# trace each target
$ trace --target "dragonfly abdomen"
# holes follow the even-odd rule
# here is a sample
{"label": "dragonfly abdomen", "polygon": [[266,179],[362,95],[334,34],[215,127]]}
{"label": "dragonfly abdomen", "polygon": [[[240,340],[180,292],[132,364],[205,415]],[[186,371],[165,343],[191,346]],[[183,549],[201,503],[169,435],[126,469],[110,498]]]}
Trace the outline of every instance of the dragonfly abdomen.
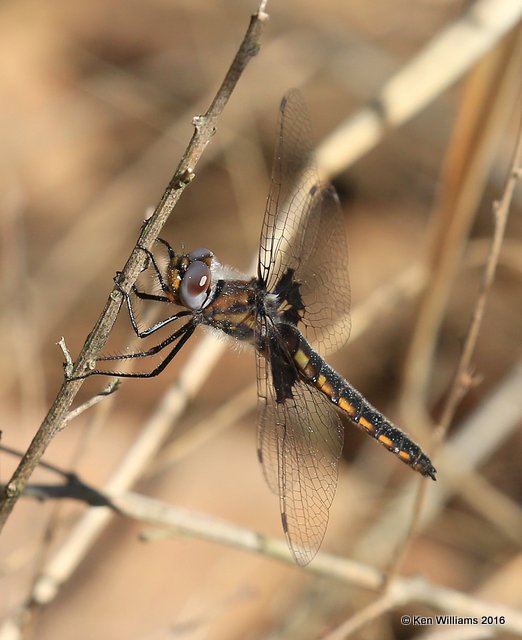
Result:
{"label": "dragonfly abdomen", "polygon": [[436,471],[429,458],[420,447],[367,401],[362,394],[358,391],[324,361],[322,357],[312,349],[306,340],[294,327],[296,333],[292,357],[301,376],[329,399],[336,408],[345,414],[357,425],[387,449],[393,453],[403,462],[423,475],[435,479]]}

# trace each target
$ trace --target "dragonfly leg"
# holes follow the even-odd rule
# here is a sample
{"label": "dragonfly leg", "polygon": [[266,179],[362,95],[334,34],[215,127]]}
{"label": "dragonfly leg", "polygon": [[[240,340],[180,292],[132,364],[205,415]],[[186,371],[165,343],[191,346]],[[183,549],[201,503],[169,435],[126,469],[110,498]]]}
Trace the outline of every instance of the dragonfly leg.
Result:
{"label": "dragonfly leg", "polygon": [[118,377],[137,378],[147,378],[154,377],[160,374],[171,361],[190,337],[196,328],[196,324],[188,322],[174,333],[159,344],[146,351],[120,355],[100,357],[95,362],[114,361],[148,357],[158,353],[177,340],[178,340],[169,354],[150,372],[123,372],[95,369],[88,371],[82,375],[69,378],[69,380],[83,379],[93,375],[102,375]]}

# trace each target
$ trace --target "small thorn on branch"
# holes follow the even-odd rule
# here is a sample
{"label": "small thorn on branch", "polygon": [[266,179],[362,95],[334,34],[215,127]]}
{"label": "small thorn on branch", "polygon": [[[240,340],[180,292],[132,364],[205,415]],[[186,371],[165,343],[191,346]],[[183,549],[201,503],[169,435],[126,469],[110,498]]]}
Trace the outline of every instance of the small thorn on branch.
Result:
{"label": "small thorn on branch", "polygon": [[267,20],[269,17],[268,13],[266,13],[266,8],[268,0],[262,0],[259,6],[259,8],[257,12],[257,16],[258,20],[263,21]]}
{"label": "small thorn on branch", "polygon": [[66,344],[64,336],[63,335],[57,344],[61,349],[65,359],[64,368],[64,374],[66,379],[70,379],[72,376],[72,374],[74,363],[71,356]]}

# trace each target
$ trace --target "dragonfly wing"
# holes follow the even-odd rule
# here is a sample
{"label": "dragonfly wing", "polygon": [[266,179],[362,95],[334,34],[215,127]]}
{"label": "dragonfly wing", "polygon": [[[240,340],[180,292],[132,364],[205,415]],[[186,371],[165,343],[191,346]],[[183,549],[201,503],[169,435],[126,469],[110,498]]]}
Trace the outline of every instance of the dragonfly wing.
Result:
{"label": "dragonfly wing", "polygon": [[266,482],[273,493],[279,494],[279,459],[281,455],[280,448],[281,440],[277,421],[277,417],[271,377],[267,363],[264,357],[256,351],[258,399],[258,414],[257,451],[258,458],[261,465]]}
{"label": "dragonfly wing", "polygon": [[282,282],[298,283],[303,310],[298,326],[307,339],[323,356],[336,350],[347,341],[350,330],[350,289],[348,273],[348,255],[343,218],[338,198],[333,187],[320,181],[314,160],[309,117],[301,94],[295,89],[286,95],[281,104],[278,140],[274,159],[271,183],[260,241],[258,277],[268,291],[277,291]]}
{"label": "dragonfly wing", "polygon": [[350,314],[350,287],[348,271],[348,252],[343,219],[338,196],[332,185],[317,188],[310,203],[310,209],[306,218],[306,231],[300,251],[304,259],[300,261],[294,276],[295,280],[300,283],[300,291],[304,305],[304,310],[299,328],[308,340],[323,357],[339,349],[348,339],[351,327]]}
{"label": "dragonfly wing", "polygon": [[[325,397],[315,389],[296,377],[291,388],[291,395],[283,401],[279,401],[270,366],[258,353],[258,373],[262,372],[259,394],[260,415],[258,437],[258,451],[265,477],[271,489],[279,494],[282,523],[289,545],[298,564],[304,566],[312,560],[321,545],[327,526],[330,507],[336,490],[338,474],[338,465],[343,445],[343,429],[336,411]],[[273,353],[269,357],[272,363],[277,361]]]}

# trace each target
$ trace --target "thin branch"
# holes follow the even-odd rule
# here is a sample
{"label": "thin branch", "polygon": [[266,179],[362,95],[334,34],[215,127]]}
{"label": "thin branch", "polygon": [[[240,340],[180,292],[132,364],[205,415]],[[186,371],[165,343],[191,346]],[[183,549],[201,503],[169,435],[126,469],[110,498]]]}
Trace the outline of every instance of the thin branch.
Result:
{"label": "thin branch", "polygon": [[[257,13],[252,16],[246,34],[218,92],[206,114],[194,118],[194,134],[170,182],[152,216],[143,227],[135,247],[122,271],[121,286],[128,293],[144,265],[144,253],[137,246],[151,248],[185,188],[194,176],[194,169],[215,131],[217,121],[248,62],[258,52],[261,33],[266,19],[266,0],[262,0]],[[27,451],[5,488],[0,504],[0,532],[33,472],[50,442],[66,422],[69,409],[82,384],[82,380],[65,381]],[[86,341],[73,370],[73,375],[82,374],[104,346],[118,314],[122,300],[122,293],[115,287],[111,293],[99,318]]]}
{"label": "thin branch", "polygon": [[[122,515],[161,529],[161,531],[143,536],[148,540],[182,535],[199,538],[280,560],[294,566],[294,560],[284,540],[276,539],[207,515],[169,505],[161,501],[131,492],[121,494],[95,491],[76,478],[74,483],[69,483],[60,487],[46,488],[43,484],[28,488],[27,495],[34,494],[40,499],[47,497],[66,497],[83,500],[89,504],[102,504]],[[522,634],[522,613],[515,609],[470,596],[458,591],[438,586],[420,578],[397,578],[390,587],[384,599],[379,601],[378,607],[385,605],[383,610],[407,603],[421,603],[442,611],[462,615],[504,616],[506,622],[502,626],[503,631]],[[385,574],[370,566],[320,551],[312,563],[302,570],[340,580],[366,589],[379,590],[384,584]],[[40,587],[41,595],[43,587],[43,583]]]}
{"label": "thin branch", "polygon": [[119,389],[120,381],[115,379],[109,382],[103,390],[68,413],[63,426],[80,415],[85,411],[94,406]]}
{"label": "thin branch", "polygon": [[[112,379],[103,390],[73,410],[69,411],[64,422],[63,426],[80,415],[85,411],[94,406],[108,396],[112,395],[118,388],[120,384],[120,380]],[[65,358],[65,363],[64,367],[65,371],[65,377],[68,378],[72,376],[74,364],[64,338],[63,336],[59,341],[58,344]]]}
{"label": "thin branch", "polygon": [[[439,449],[454,416],[457,406],[473,383],[471,372],[471,364],[484,314],[489,292],[492,286],[504,238],[507,219],[515,188],[522,165],[522,119],[521,121],[510,172],[506,181],[501,202],[494,204],[495,221],[494,232],[481,287],[473,312],[462,355],[460,359],[450,393],[445,404],[441,420],[435,432],[435,447]],[[453,235],[456,242],[454,249],[461,244],[463,233],[467,235],[471,213],[476,205],[477,191],[475,184],[471,186],[471,191],[476,192],[474,197],[470,197],[469,191],[470,187],[469,181],[477,182],[477,175],[483,178],[491,160],[484,158],[482,162],[475,157],[470,163],[471,169],[467,167],[462,178],[463,184],[458,186],[458,190],[466,194],[455,208],[458,215],[453,210],[454,218],[464,218],[466,223],[456,225],[463,227]],[[513,47],[511,41],[504,44],[505,54],[501,60],[505,67],[500,75],[497,64],[489,74],[496,72],[505,91],[499,91],[499,80],[494,81],[489,77],[488,90],[495,88],[497,102],[505,98],[506,80],[511,79],[520,59],[520,46]],[[398,571],[420,524],[420,511],[426,495],[426,486],[419,483],[409,533],[394,557],[389,574],[391,580]],[[426,383],[428,357],[423,361],[417,349],[412,348],[414,366],[410,367],[410,374]],[[504,124],[505,118],[498,115],[499,108],[493,108],[488,100],[487,105],[488,114],[480,120],[483,130],[494,129],[495,137],[499,137],[498,122],[495,127],[484,125],[494,120]],[[481,132],[479,148],[483,155],[488,152],[491,156],[492,134]],[[439,284],[446,292],[449,285],[448,272],[448,264],[439,271]],[[423,350],[430,341],[431,347],[425,354],[433,350],[434,341],[425,340],[427,327],[435,328],[430,320],[421,330]],[[422,407],[423,388],[418,379],[411,387],[417,392],[417,403]],[[449,264],[455,263],[457,251],[450,250]],[[432,305],[428,304],[428,315],[434,310]],[[421,374],[420,362],[424,362],[426,366]],[[475,143],[474,156],[480,156]],[[428,334],[436,335],[436,331],[428,331]],[[505,62],[506,55],[511,65]],[[436,321],[436,312],[431,321]],[[411,397],[406,394],[406,398],[411,401]]]}
{"label": "thin branch", "polygon": [[103,506],[114,507],[105,495],[82,482],[75,473],[63,473],[66,479],[66,483],[61,485],[51,484],[27,484],[23,496],[28,497],[41,501],[48,499],[57,500],[74,498],[95,507],[99,507]]}
{"label": "thin branch", "polygon": [[499,142],[505,134],[510,106],[516,103],[518,95],[520,68],[522,57],[522,42],[516,32],[507,37],[476,66],[466,83],[441,176],[440,195],[432,217],[426,268],[431,273],[429,284],[421,297],[404,367],[404,378],[400,401],[406,424],[423,426],[425,431],[435,428],[426,409],[430,378],[440,330],[456,276],[460,268],[463,255]]}
{"label": "thin branch", "polygon": [[[69,472],[64,471],[59,467],[43,460],[39,461],[39,468],[44,469],[51,472],[56,474],[66,479],[70,476]],[[16,457],[20,459],[24,456],[24,452],[19,450],[2,444],[0,447],[0,451]],[[4,485],[0,485],[1,489],[5,488]]]}
{"label": "thin branch", "polygon": [[510,172],[507,178],[504,190],[500,201],[494,203],[493,209],[495,218],[494,234],[488,258],[480,291],[467,334],[462,355],[460,360],[450,394],[445,405],[436,434],[439,444],[445,436],[459,403],[469,388],[471,376],[470,375],[472,358],[477,342],[489,293],[493,283],[504,237],[507,220],[516,185],[522,174],[522,119],[519,126],[518,137]]}

